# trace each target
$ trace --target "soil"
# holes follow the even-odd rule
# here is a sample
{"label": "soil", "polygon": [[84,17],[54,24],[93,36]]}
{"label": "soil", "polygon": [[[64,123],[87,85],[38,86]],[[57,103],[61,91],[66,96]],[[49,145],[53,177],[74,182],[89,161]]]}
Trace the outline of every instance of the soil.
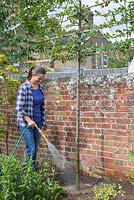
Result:
{"label": "soil", "polygon": [[[67,194],[61,197],[60,200],[88,200],[88,197],[91,200],[93,200],[93,195],[94,197],[92,190],[93,186],[89,184],[80,184],[80,190],[78,191],[77,192],[74,185],[73,185],[66,187],[65,188],[67,192]],[[124,192],[125,190],[125,195],[123,196],[119,195],[114,199],[110,199],[113,200],[134,200],[134,186],[132,186],[132,184],[128,182],[122,183],[124,182],[120,183],[120,186],[121,184]],[[97,185],[104,182],[106,183],[107,182],[101,180],[97,183],[96,183]]]}
{"label": "soil", "polygon": [[60,177],[60,181],[66,191],[66,194],[62,196],[59,200],[89,200],[87,199],[93,200],[94,195],[92,190],[94,185],[99,185],[103,183],[106,184],[110,184],[114,183],[119,184],[122,186],[122,190],[125,191],[125,195],[123,196],[119,195],[115,198],[110,200],[134,200],[134,186],[129,182],[119,182],[111,181],[103,179],[93,177],[81,176],[80,177],[80,182],[79,180],[80,186],[79,190],[76,190],[75,178],[75,174],[73,173],[68,174],[68,172],[65,173],[62,173]]}

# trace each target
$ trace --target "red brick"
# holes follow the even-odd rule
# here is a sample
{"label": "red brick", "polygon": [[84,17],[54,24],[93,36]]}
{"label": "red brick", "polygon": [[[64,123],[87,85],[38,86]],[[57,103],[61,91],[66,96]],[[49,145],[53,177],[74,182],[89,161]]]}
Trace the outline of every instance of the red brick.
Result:
{"label": "red brick", "polygon": [[104,164],[104,168],[109,169],[113,169],[114,172],[116,166],[113,161],[113,163],[111,163],[105,162]]}
{"label": "red brick", "polygon": [[97,128],[108,129],[112,128],[111,127],[111,124],[107,124],[109,123],[105,124],[106,123],[102,124],[104,123],[100,124],[98,122],[97,127]]}
{"label": "red brick", "polygon": [[[104,86],[101,83],[86,85],[82,82],[80,87],[81,93],[80,106],[80,155],[83,171],[92,167],[97,170],[95,176],[102,175],[110,177],[127,178],[129,173],[129,170],[134,168],[134,163],[129,161],[128,152],[134,149],[134,114],[133,110],[134,100],[134,91],[133,87],[130,88],[125,81],[120,80],[109,82]],[[63,155],[69,160],[75,163],[76,155],[76,113],[77,106],[76,91],[76,81],[71,85],[70,78],[55,79],[55,84],[49,80],[45,83],[46,107],[46,117],[48,129],[44,132],[48,137],[48,138]],[[12,150],[20,134],[15,122],[16,122],[15,110],[14,113],[9,113],[10,121],[9,149]],[[43,158],[47,151],[47,145],[42,138],[38,154],[38,158]],[[25,147],[24,142],[21,142],[17,152],[17,157],[23,158],[25,153]],[[0,141],[0,151],[5,152],[5,140]],[[5,106],[0,105],[0,112],[5,112]],[[0,87],[0,92],[2,89],[0,85]],[[112,95],[113,99],[110,99]]]}
{"label": "red brick", "polygon": [[95,117],[95,113],[93,112],[88,112],[84,111],[86,112],[81,112],[81,116],[84,117]]}
{"label": "red brick", "polygon": [[114,172],[113,169],[107,169],[106,167],[105,172],[106,176],[111,177],[112,176],[113,177],[114,176]]}
{"label": "red brick", "polygon": [[122,118],[127,119],[128,113],[126,112],[117,112],[117,111],[113,113],[112,116],[119,119],[120,118]]}
{"label": "red brick", "polygon": [[79,121],[84,122],[93,122],[94,121],[93,118],[81,118],[81,120]]}

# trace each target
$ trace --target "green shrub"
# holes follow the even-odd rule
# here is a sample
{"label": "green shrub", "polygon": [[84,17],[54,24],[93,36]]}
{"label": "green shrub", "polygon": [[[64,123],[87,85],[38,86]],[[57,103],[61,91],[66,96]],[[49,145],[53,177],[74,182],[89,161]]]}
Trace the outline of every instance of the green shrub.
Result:
{"label": "green shrub", "polygon": [[30,159],[24,170],[24,166],[22,162],[15,159],[14,156],[6,157],[1,155],[0,160],[0,167],[2,175],[0,177],[0,199],[3,200],[57,200],[60,195],[60,194],[64,192],[62,187],[58,182],[54,180],[53,175],[54,172],[52,166],[48,164],[50,163],[45,163],[41,170],[37,171],[39,172],[33,170],[32,163]]}
{"label": "green shrub", "polygon": [[95,195],[94,199],[97,200],[109,200],[114,199],[118,196],[117,195],[121,194],[123,196],[125,192],[122,190],[122,187],[119,183],[118,185],[114,184],[102,184],[99,186],[95,186],[93,187],[93,191]]}
{"label": "green shrub", "polygon": [[[122,187],[119,183],[118,185],[114,184],[100,184],[99,186],[95,185],[93,188],[94,197],[93,198],[89,197],[88,197],[84,199],[83,200],[115,200],[118,195],[124,196],[125,192],[125,191],[122,190]],[[78,200],[82,200],[81,198],[78,198]]]}
{"label": "green shrub", "polygon": [[11,65],[8,59],[5,55],[1,54],[0,55],[0,82],[1,86],[0,101],[0,106],[4,107],[6,109],[1,109],[0,116],[0,139],[5,139],[6,148],[6,152],[7,156],[9,153],[9,149],[8,142],[9,144],[8,138],[9,140],[10,124],[10,114],[14,112],[14,106],[16,99],[16,90],[20,84],[20,81],[14,78],[13,75],[18,75],[19,73],[19,71],[15,66]]}

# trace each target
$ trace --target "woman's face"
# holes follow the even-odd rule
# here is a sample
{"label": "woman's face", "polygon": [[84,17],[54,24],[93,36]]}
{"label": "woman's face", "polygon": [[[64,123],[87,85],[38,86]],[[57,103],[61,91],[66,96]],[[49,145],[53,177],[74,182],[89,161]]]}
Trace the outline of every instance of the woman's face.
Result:
{"label": "woman's face", "polygon": [[45,75],[43,74],[38,74],[40,75],[33,74],[32,79],[33,77],[33,79],[36,84],[41,83],[42,83],[43,79],[44,81]]}

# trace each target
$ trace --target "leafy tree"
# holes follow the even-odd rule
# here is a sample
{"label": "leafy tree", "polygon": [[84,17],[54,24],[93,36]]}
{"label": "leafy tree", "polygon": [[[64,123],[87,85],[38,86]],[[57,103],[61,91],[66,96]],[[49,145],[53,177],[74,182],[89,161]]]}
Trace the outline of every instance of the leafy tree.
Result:
{"label": "leafy tree", "polygon": [[92,36],[96,37],[97,33],[98,32],[94,29],[93,31],[93,26],[89,20],[89,17],[91,13],[90,9],[86,5],[82,5],[81,1],[79,0],[70,0],[68,1],[62,5],[62,9],[60,13],[56,13],[56,18],[58,18],[62,28],[60,32],[58,32],[56,36],[55,45],[52,46],[51,51],[51,55],[52,59],[61,60],[63,61],[61,62],[66,62],[67,60],[76,59],[78,58],[79,51],[81,51],[81,59],[87,56],[89,56],[95,53],[96,51],[96,46],[87,43]]}
{"label": "leafy tree", "polygon": [[[127,60],[131,60],[132,56],[130,56],[128,52],[129,46],[133,45],[134,41],[133,37],[134,25],[133,20],[134,16],[133,11],[134,5],[133,1],[121,0],[114,0],[112,1],[106,0],[101,3],[97,0],[94,6],[88,6],[82,5],[81,9],[79,9],[79,0],[55,0],[57,1],[51,0],[50,1],[44,0],[37,0],[29,1],[25,0],[13,1],[9,0],[5,1],[0,0],[1,11],[0,9],[1,21],[0,46],[1,52],[6,53],[14,62],[33,59],[33,54],[37,53],[41,56],[41,60],[45,54],[52,60],[58,59],[64,62],[69,59],[75,59],[77,54],[79,43],[81,44],[81,49],[83,57],[97,53],[106,52],[112,55],[112,52],[116,52],[118,62],[119,59]],[[104,47],[87,45],[87,41],[92,37],[97,37],[97,30],[104,30],[104,35],[109,41],[109,45]],[[93,7],[97,16],[104,17],[107,21],[98,26],[90,24],[88,21],[89,9]],[[81,29],[81,39],[78,41],[78,22],[79,18],[83,21]],[[108,6],[112,3],[116,5],[114,9],[112,9]],[[116,27],[117,27],[115,32],[106,31],[107,29],[111,30]],[[95,10],[99,6],[101,7],[101,11]],[[103,12],[103,8],[107,8],[107,11]],[[124,26],[124,28],[120,30],[119,26]]]}
{"label": "leafy tree", "polygon": [[[2,87],[0,88],[1,92],[0,99],[1,109],[0,116],[0,137],[3,138],[3,136],[6,140],[6,151],[8,156],[8,139],[10,127],[10,113],[14,110],[12,106],[13,105],[16,98],[16,87],[20,82],[11,76],[19,73],[17,69],[12,65],[10,64],[8,59],[5,55],[1,54],[0,55],[0,79],[1,85]],[[3,106],[4,109],[2,109]]]}
{"label": "leafy tree", "polygon": [[[101,5],[100,6],[100,11],[96,10],[94,11],[97,16],[103,17],[104,20],[105,18],[105,22],[101,23],[97,28],[98,28],[104,32],[104,36],[110,41],[109,45],[104,47],[105,49],[109,54],[109,55],[115,53],[114,55],[115,59],[111,56],[112,63],[111,61],[111,66],[114,67],[124,67],[128,66],[128,62],[131,60],[133,56],[131,50],[130,50],[132,46],[134,46],[134,20],[134,15],[133,11],[134,7],[134,2],[131,0],[130,1],[126,0],[115,0],[111,1],[107,0]],[[112,9],[111,7],[111,3],[113,3],[114,7]],[[96,3],[99,4],[99,0],[97,0]]]}
{"label": "leafy tree", "polygon": [[12,1],[10,0],[5,1],[1,0],[0,3],[0,14],[1,18],[0,23],[0,49],[1,53],[6,54],[9,58],[10,56],[11,60],[16,62],[19,61],[20,57],[26,55],[25,48],[26,47],[21,44],[24,42],[25,38],[18,30],[20,26],[20,20],[17,15],[19,7],[19,4],[17,0]]}
{"label": "leafy tree", "polygon": [[24,0],[15,1],[17,0],[11,1],[12,0],[4,1],[1,0],[0,3],[1,10],[0,11],[1,18],[0,49],[3,54],[6,52],[6,55],[9,56],[12,61],[19,62],[24,61],[30,59],[33,55],[33,53],[47,54],[46,49],[50,49],[51,43],[51,38],[55,33],[59,27],[58,21],[49,14],[54,11],[56,7],[56,3],[60,4],[63,1],[52,1],[38,0],[30,1]]}

